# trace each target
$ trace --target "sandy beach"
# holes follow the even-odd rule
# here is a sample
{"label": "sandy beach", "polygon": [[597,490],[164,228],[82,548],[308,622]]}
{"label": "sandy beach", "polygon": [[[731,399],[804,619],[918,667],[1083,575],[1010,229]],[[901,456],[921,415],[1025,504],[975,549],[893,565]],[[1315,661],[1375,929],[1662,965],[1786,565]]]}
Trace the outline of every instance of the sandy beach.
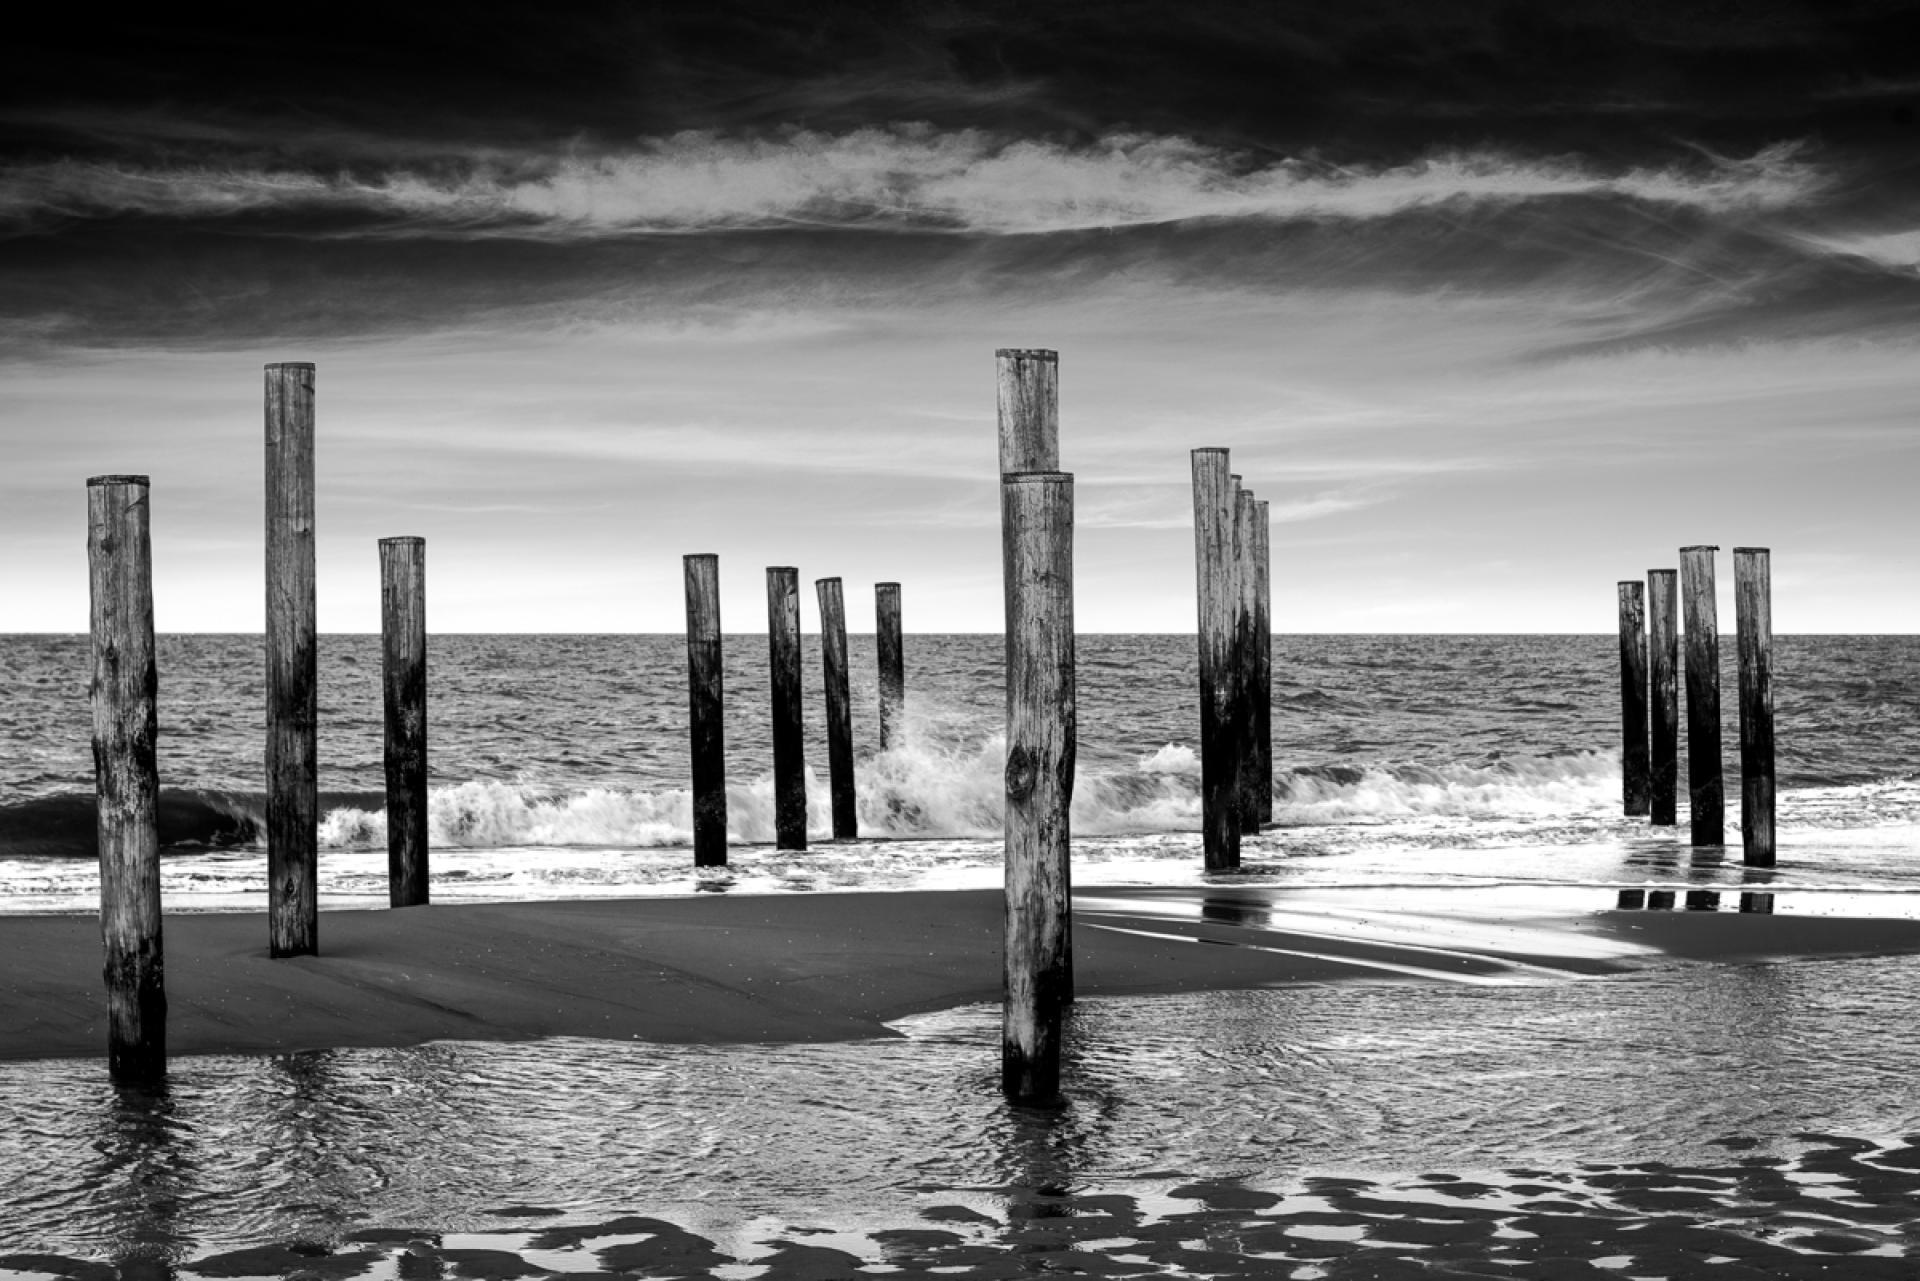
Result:
{"label": "sandy beach", "polygon": [[[1001,896],[997,891],[927,891],[476,904],[324,913],[319,957],[269,960],[262,914],[179,914],[165,920],[169,1052],[175,1056],[571,1036],[681,1043],[832,1041],[892,1035],[886,1021],[929,1010],[999,999]],[[1076,896],[1076,979],[1081,995],[1200,991],[1348,980],[1497,981],[1510,974],[1600,974],[1674,958],[1708,960],[1920,952],[1920,921],[1648,911],[1565,912],[1528,900],[1505,904],[1486,895],[1402,894],[1388,907],[1372,895],[1231,888],[1101,889]],[[100,1056],[106,1039],[97,922],[85,917],[11,918],[0,936],[0,1057],[10,1060]]]}

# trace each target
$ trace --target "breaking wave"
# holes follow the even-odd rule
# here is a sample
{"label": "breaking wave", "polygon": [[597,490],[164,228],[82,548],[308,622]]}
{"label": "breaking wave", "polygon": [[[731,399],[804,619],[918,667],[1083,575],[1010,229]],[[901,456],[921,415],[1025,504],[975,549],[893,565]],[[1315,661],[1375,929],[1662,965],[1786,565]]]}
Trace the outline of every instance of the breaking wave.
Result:
{"label": "breaking wave", "polygon": [[[1274,822],[1281,825],[1368,823],[1426,816],[1520,818],[1599,811],[1617,803],[1620,768],[1612,755],[1590,752],[1561,756],[1443,765],[1310,766],[1283,772],[1276,778]],[[595,788],[560,793],[498,781],[475,781],[434,789],[429,796],[430,841],[445,847],[560,846],[643,848],[686,845],[692,840],[690,791]],[[996,735],[968,747],[908,746],[861,761],[856,777],[860,834],[872,838],[994,838],[1002,826],[1004,739]],[[1075,783],[1072,826],[1078,835],[1117,835],[1197,829],[1201,811],[1200,762],[1191,746],[1168,743],[1126,769],[1083,771]],[[728,787],[729,840],[741,844],[767,844],[775,839],[772,779],[767,777]],[[322,821],[321,844],[336,848],[375,848],[386,843],[384,815],[377,806],[333,808]],[[824,840],[832,831],[827,779],[808,772],[809,835]]]}

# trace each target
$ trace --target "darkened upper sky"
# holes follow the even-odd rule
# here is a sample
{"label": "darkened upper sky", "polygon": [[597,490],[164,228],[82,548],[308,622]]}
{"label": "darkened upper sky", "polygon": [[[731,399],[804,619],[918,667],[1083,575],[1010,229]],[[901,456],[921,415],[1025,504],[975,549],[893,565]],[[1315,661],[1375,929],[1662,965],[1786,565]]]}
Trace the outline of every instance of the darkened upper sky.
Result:
{"label": "darkened upper sky", "polygon": [[[442,14],[401,4],[256,12],[244,22],[108,21],[78,5],[0,46],[0,358],[19,374],[0,417],[15,458],[15,512],[41,511],[28,487],[81,468],[130,471],[161,436],[189,453],[235,448],[207,377],[251,395],[260,360],[320,355],[323,405],[332,388],[392,406],[402,379],[457,377],[475,433],[382,416],[361,423],[371,450],[463,480],[446,480],[438,536],[483,538],[503,508],[479,447],[537,461],[557,493],[605,475],[611,459],[699,469],[743,463],[748,490],[770,501],[796,468],[833,460],[833,484],[878,468],[927,486],[900,544],[943,566],[954,602],[947,625],[996,626],[974,574],[968,455],[934,440],[977,424],[970,365],[949,383],[926,373],[998,346],[1058,346],[1067,401],[1104,415],[1084,428],[1083,511],[1177,570],[1183,450],[1196,443],[1242,449],[1250,479],[1263,467],[1300,545],[1370,543],[1381,531],[1421,531],[1463,504],[1485,514],[1496,474],[1526,498],[1449,555],[1464,566],[1528,530],[1541,494],[1602,493],[1599,463],[1570,442],[1642,440],[1706,487],[1728,450],[1777,441],[1764,490],[1782,506],[1808,457],[1837,469],[1831,436],[1769,422],[1799,397],[1855,441],[1852,470],[1820,482],[1833,491],[1779,533],[1836,557],[1904,531],[1884,519],[1860,523],[1861,496],[1914,456],[1894,440],[1920,315],[1920,7],[1910,1],[474,5]],[[248,561],[240,527],[197,532],[196,592],[215,592]],[[1116,587],[1104,626],[1179,627],[1179,582],[1154,588],[1135,615]],[[1465,626],[1438,589],[1379,625]],[[1148,353],[1181,351],[1197,377],[1139,383]],[[1298,625],[1365,629],[1373,615],[1353,601]],[[377,483],[337,480],[338,503],[381,509]],[[114,432],[141,378],[153,425]],[[871,533],[821,534],[822,558],[866,548]],[[1656,540],[1737,542],[1714,530],[1658,531]],[[888,382],[871,365],[884,351],[917,368]],[[565,499],[529,499],[525,538]]]}

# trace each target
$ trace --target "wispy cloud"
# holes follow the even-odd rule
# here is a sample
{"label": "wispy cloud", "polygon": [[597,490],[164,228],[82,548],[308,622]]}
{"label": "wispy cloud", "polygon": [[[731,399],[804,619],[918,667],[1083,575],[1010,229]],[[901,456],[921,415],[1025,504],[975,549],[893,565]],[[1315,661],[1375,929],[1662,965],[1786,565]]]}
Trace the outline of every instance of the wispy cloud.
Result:
{"label": "wispy cloud", "polygon": [[568,239],[805,227],[887,229],[1009,235],[1146,226],[1201,220],[1368,220],[1420,209],[1596,195],[1713,212],[1776,210],[1804,202],[1824,187],[1824,174],[1792,145],[1773,146],[1742,160],[1704,156],[1692,165],[1609,170],[1578,159],[1525,157],[1501,151],[1447,152],[1400,166],[1355,169],[1295,158],[1264,162],[1182,137],[1119,133],[1087,145],[1007,138],[983,131],[904,126],[745,139],[695,131],[592,154],[448,157],[442,165],[366,164],[331,171],[220,164],[142,166],[75,160],[19,166],[0,174],[0,218],[11,222],[133,214],[171,218],[220,218],[244,214],[333,212],[365,220],[355,234]]}
{"label": "wispy cloud", "polygon": [[1890,233],[1799,237],[1800,242],[1828,253],[1865,259],[1879,266],[1911,270],[1920,269],[1920,229],[1909,229]]}

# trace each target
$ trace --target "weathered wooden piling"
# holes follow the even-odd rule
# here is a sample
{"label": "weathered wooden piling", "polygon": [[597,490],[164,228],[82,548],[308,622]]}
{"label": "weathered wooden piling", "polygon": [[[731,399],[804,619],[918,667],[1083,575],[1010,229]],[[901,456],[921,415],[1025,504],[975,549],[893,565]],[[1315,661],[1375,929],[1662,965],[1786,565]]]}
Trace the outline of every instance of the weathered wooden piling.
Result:
{"label": "weathered wooden piling", "polygon": [[785,850],[806,850],[808,811],[804,762],[803,673],[798,569],[794,567],[770,567],[766,570],[769,630],[769,656],[776,846]]}
{"label": "weathered wooden piling", "polygon": [[1750,866],[1775,865],[1775,754],[1770,597],[1770,552],[1767,548],[1737,547],[1734,551],[1739,717],[1741,754],[1743,859]]}
{"label": "weathered wooden piling", "polygon": [[1014,473],[1051,472],[1059,467],[1058,438],[1058,360],[1056,351],[1041,349],[999,349],[996,353],[1000,471],[1003,476]]}
{"label": "weathered wooden piling", "polygon": [[905,688],[900,583],[876,583],[876,640],[878,675],[878,697],[881,751],[885,751],[901,742],[904,731]]}
{"label": "weathered wooden piling", "polygon": [[1255,505],[1253,569],[1255,618],[1253,631],[1255,687],[1253,698],[1254,717],[1253,749],[1258,755],[1256,774],[1258,798],[1257,823],[1270,823],[1273,818],[1274,771],[1272,753],[1272,669],[1269,501],[1259,499]]}
{"label": "weathered wooden piling", "polygon": [[1240,865],[1240,828],[1237,802],[1239,742],[1236,732],[1235,629],[1238,599],[1234,552],[1234,531],[1237,500],[1227,448],[1205,447],[1191,451],[1195,524],[1204,866],[1209,870],[1231,870]]}
{"label": "weathered wooden piling", "polygon": [[727,862],[727,809],[724,730],[723,656],[717,554],[705,553],[684,555],[686,599],[693,841],[695,866],[724,866]]}
{"label": "weathered wooden piling", "polygon": [[166,1065],[166,1023],[157,811],[157,683],[151,578],[149,483],[147,476],[109,475],[87,481],[92,707],[105,986],[107,995],[109,1072],[118,1081],[144,1081],[164,1076]]}
{"label": "weathered wooden piling", "polygon": [[268,852],[270,956],[286,957],[317,954],[318,891],[317,650],[314,457],[315,367],[311,363],[285,362],[265,366],[266,506],[266,836]]}
{"label": "weathered wooden piling", "polygon": [[828,748],[833,837],[837,840],[857,840],[858,827],[846,635],[842,579],[835,577],[815,580],[821,620],[821,640]]}
{"label": "weathered wooden piling", "polygon": [[1070,814],[1077,741],[1073,599],[1073,478],[1063,473],[1022,473],[1002,477],[1002,521],[1005,573],[1007,706],[1005,788],[1005,990],[1002,1079],[1004,1093],[1016,1104],[1047,1104],[1058,1098],[1063,1011],[1072,993],[1070,906]]}
{"label": "weathered wooden piling", "polygon": [[1719,666],[1714,558],[1718,546],[1698,545],[1681,549],[1680,573],[1686,641],[1686,676],[1691,843],[1696,846],[1724,845],[1724,791],[1721,749]]}
{"label": "weathered wooden piling", "polygon": [[1255,559],[1255,528],[1258,518],[1257,501],[1251,491],[1237,484],[1235,521],[1237,606],[1236,611],[1236,683],[1238,694],[1236,717],[1239,741],[1238,792],[1239,822],[1242,834],[1258,834],[1261,823],[1259,760],[1255,739],[1258,721],[1256,710],[1258,683],[1255,631],[1257,613]]}
{"label": "weathered wooden piling", "polygon": [[1678,686],[1677,571],[1673,569],[1650,569],[1647,576],[1648,630],[1651,705],[1649,744],[1649,809],[1652,826],[1675,826],[1677,819],[1678,743]]}
{"label": "weathered wooden piling", "polygon": [[428,820],[427,648],[425,613],[425,540],[418,537],[391,537],[378,540],[382,590],[383,678],[385,725],[384,751],[390,904],[394,908],[428,904],[430,895]]}
{"label": "weathered wooden piling", "polygon": [[1644,627],[1644,585],[1638,580],[1618,582],[1618,619],[1621,672],[1623,811],[1628,816],[1648,815],[1650,806],[1650,764],[1649,753],[1647,648]]}

